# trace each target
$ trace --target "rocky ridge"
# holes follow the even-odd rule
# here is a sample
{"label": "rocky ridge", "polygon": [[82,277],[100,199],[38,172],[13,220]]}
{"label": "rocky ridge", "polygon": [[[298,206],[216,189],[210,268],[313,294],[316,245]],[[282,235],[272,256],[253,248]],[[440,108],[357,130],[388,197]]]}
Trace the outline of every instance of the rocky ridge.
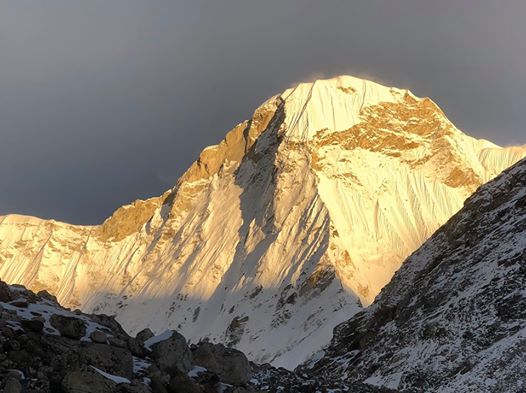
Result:
{"label": "rocky ridge", "polygon": [[413,392],[524,392],[526,377],[525,365],[526,331],[526,178],[526,160],[522,160],[492,181],[482,187],[466,201],[462,210],[454,216],[408,259],[372,305],[335,329],[331,344],[314,359],[300,367],[301,372],[334,382],[339,379],[343,383],[358,381]]}
{"label": "rocky ridge", "polygon": [[[221,393],[325,392],[332,387],[312,379],[304,378],[286,370],[250,363],[242,352],[222,345],[203,342],[189,346],[185,338],[178,333],[169,330],[155,337],[149,329],[141,330],[136,337],[128,336],[114,318],[104,315],[86,314],[61,307],[55,297],[44,291],[35,293],[17,285],[8,285],[0,280],[0,389],[6,393],[38,392],[71,393],[109,393],[113,392],[130,393]],[[381,393],[389,390],[357,383],[348,391],[359,393]]]}

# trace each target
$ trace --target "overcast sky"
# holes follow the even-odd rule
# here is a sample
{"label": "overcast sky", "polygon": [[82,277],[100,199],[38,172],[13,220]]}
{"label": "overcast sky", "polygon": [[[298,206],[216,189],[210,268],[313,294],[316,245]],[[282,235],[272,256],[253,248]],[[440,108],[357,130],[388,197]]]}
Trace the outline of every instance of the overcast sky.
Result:
{"label": "overcast sky", "polygon": [[299,81],[342,73],[365,77],[390,85],[411,89],[415,94],[433,98],[459,128],[474,136],[486,138],[503,145],[526,143],[524,116],[526,105],[526,1],[522,0],[386,0],[340,1],[298,0],[187,0],[0,0],[0,214],[17,212],[79,223],[99,223],[121,204],[158,194],[171,187],[204,146],[217,143],[231,127],[248,117],[263,100]]}

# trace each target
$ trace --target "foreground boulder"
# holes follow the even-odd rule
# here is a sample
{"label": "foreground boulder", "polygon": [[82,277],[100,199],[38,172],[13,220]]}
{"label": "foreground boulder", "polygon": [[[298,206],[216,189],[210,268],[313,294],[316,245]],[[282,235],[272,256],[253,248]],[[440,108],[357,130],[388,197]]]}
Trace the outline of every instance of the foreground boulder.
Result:
{"label": "foreground boulder", "polygon": [[62,382],[62,388],[67,393],[83,393],[87,392],[94,393],[110,393],[116,391],[116,384],[111,380],[106,378],[94,370],[88,370],[86,370],[69,372],[64,378]]}
{"label": "foreground boulder", "polygon": [[[172,331],[167,334],[167,339],[151,344],[152,358],[156,360],[161,370],[174,375],[176,371],[183,373],[189,372],[192,367],[192,355],[185,338],[180,334],[174,331]],[[148,339],[145,344],[148,345]]]}
{"label": "foreground boulder", "polygon": [[98,330],[96,330],[90,334],[90,339],[94,342],[98,343],[102,343],[102,344],[107,342],[107,336],[105,333]]}
{"label": "foreground boulder", "polygon": [[155,336],[153,332],[148,328],[146,328],[137,333],[136,338],[138,340],[139,340],[144,343],[147,340]]}
{"label": "foreground boulder", "polygon": [[38,333],[42,332],[44,325],[43,321],[37,318],[33,318],[29,320],[22,320],[21,323],[24,328],[26,328],[31,331]]}
{"label": "foreground boulder", "polygon": [[5,393],[21,393],[22,391],[22,386],[18,378],[11,376],[10,376],[6,378],[6,379],[3,391]]}
{"label": "foreground boulder", "polygon": [[205,342],[199,344],[193,352],[194,363],[207,369],[215,373],[224,381],[229,384],[236,385],[243,385],[248,383],[251,377],[251,371],[249,362],[245,355],[241,352],[232,348],[227,348],[220,344],[213,344]]}
{"label": "foreground boulder", "polygon": [[81,319],[75,317],[71,317],[57,314],[51,315],[50,322],[51,326],[58,330],[62,336],[74,339],[80,339],[85,335],[86,331],[86,327],[84,323]]}
{"label": "foreground boulder", "polygon": [[131,352],[127,349],[99,343],[89,343],[80,348],[80,356],[82,363],[89,364],[113,374],[125,377],[131,379],[133,375],[133,358]]}

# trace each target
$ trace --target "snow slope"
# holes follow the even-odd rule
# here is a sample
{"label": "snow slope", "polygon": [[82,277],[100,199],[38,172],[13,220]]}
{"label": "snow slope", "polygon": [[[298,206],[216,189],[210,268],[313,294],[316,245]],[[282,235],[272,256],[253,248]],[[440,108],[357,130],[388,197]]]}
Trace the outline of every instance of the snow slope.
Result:
{"label": "snow slope", "polygon": [[526,291],[526,160],[522,160],[493,181],[481,187],[466,203],[462,210],[452,218],[407,260],[371,306],[348,321],[336,327],[332,342],[322,355],[303,368],[314,377],[323,377],[332,382],[352,383],[356,381],[407,391],[443,392],[524,392],[526,377]]}
{"label": "snow slope", "polygon": [[439,226],[460,209],[465,199],[479,186],[526,155],[525,147],[501,148],[487,141],[474,139],[457,130],[431,100],[414,97],[410,92],[347,76],[301,84],[267,100],[250,119],[232,129],[220,144],[206,148],[173,188],[161,196],[121,207],[100,226],[85,227],[15,215],[0,217],[0,278],[8,282],[23,284],[35,290],[44,288],[54,292],[62,303],[91,312],[114,314],[130,333],[147,326],[158,333],[173,327],[195,342],[204,337],[239,347],[253,360],[292,368],[329,341],[334,327],[370,303],[408,255],[421,245]]}

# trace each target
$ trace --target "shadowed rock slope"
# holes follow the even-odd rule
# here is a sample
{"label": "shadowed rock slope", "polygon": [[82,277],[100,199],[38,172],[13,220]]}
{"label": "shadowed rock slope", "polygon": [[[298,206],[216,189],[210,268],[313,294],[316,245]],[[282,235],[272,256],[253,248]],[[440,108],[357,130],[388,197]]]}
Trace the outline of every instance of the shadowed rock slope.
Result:
{"label": "shadowed rock slope", "polygon": [[[17,285],[8,285],[0,280],[0,391],[7,393],[109,393],[113,392],[130,393],[218,393],[325,392],[334,387],[310,378],[304,378],[286,370],[250,363],[242,352],[216,344],[204,342],[189,346],[183,336],[174,331],[167,331],[157,337],[148,329],[141,330],[135,338],[128,336],[114,318],[104,315],[90,315],[64,308],[58,304],[55,297],[44,291],[37,294]],[[390,391],[360,383],[351,386],[349,393],[381,393]]]}
{"label": "shadowed rock slope", "polygon": [[525,392],[526,386],[526,160],[523,160],[481,188],[467,200],[462,210],[452,218],[406,261],[372,306],[335,328],[332,342],[325,352],[301,367],[302,371],[326,380],[346,382],[360,381],[398,389],[419,392]]}

